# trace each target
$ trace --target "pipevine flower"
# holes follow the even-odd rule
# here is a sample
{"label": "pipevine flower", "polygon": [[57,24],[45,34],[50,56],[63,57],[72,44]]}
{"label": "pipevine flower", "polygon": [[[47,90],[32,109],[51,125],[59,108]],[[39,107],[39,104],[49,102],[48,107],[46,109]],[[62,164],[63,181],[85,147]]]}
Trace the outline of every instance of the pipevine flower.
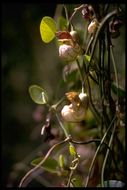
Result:
{"label": "pipevine flower", "polygon": [[76,92],[68,92],[70,93],[66,93],[66,95],[67,99],[71,102],[70,103],[69,105],[65,105],[61,111],[61,114],[64,120],[68,122],[80,122],[85,119],[86,112],[88,108],[89,102],[89,101],[88,97],[86,93],[80,93],[80,94]]}
{"label": "pipevine flower", "polygon": [[56,35],[58,38],[59,44],[60,42],[59,49],[59,57],[65,61],[67,62],[71,62],[75,60],[76,60],[76,59],[82,52],[82,50],[80,46],[77,41],[78,39],[76,33],[75,34],[73,30],[73,34],[71,31],[70,33],[66,31],[60,31],[56,33]]}

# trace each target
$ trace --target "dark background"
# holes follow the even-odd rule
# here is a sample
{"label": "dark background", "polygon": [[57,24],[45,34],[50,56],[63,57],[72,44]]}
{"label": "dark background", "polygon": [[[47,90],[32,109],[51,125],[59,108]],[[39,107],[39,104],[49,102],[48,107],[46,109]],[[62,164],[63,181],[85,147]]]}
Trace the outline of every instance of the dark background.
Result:
{"label": "dark background", "polygon": [[[34,120],[33,113],[37,106],[33,102],[30,97],[28,91],[29,86],[32,84],[45,85],[50,96],[52,96],[54,90],[54,86],[56,85],[59,78],[58,72],[59,68],[58,63],[54,64],[53,59],[57,59],[57,51],[53,48],[54,42],[52,42],[48,45],[43,43],[40,36],[40,31],[39,29],[41,20],[43,16],[49,16],[53,17],[55,12],[56,6],[55,4],[49,4],[17,3],[2,3],[2,63],[2,132],[2,182],[3,186],[11,186],[19,184],[19,180],[15,181],[17,179],[16,175],[18,175],[17,168],[15,173],[14,172],[18,162],[22,161],[29,153],[39,146],[42,141],[42,138],[40,134],[41,127],[38,122]],[[49,53],[51,49],[54,49],[51,54]],[[54,57],[51,59],[52,55]]]}

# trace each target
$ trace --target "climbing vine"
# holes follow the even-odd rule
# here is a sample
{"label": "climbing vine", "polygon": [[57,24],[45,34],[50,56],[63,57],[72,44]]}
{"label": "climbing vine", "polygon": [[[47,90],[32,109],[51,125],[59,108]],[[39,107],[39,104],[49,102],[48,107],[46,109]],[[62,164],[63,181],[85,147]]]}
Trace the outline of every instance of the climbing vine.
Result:
{"label": "climbing vine", "polygon": [[[29,87],[29,95],[36,104],[47,107],[47,114],[40,135],[48,134],[59,141],[50,147],[46,154],[34,159],[31,163],[33,168],[27,172],[20,182],[19,187],[26,187],[32,179],[31,177],[39,168],[59,177],[60,179],[59,186],[70,187],[82,187],[97,186],[106,187],[110,186],[115,187],[119,187],[124,186],[125,143],[124,139],[125,129],[125,91],[123,87],[121,87],[118,75],[119,74],[116,57],[114,51],[116,47],[112,43],[121,36],[121,30],[124,26],[124,6],[120,4],[97,4],[92,4],[72,5],[73,9],[70,9],[69,5],[62,5],[64,14],[60,18],[58,23],[52,18],[48,16],[44,16],[40,22],[40,36],[42,40],[42,43],[49,43],[54,40],[55,41],[60,63],[65,64],[61,78],[66,85],[68,90],[57,102],[52,102],[44,86],[39,86],[38,84],[34,84]],[[87,145],[93,148],[93,156],[89,159],[86,153],[84,158],[82,155],[80,149],[85,153]],[[55,136],[52,132],[52,118],[55,118],[54,128],[59,128],[58,137]],[[77,15],[79,15],[82,24],[80,31],[74,21]],[[82,163],[87,159],[89,163],[88,166]],[[91,183],[96,177],[97,174],[97,178],[95,183]],[[57,181],[55,186],[58,186]]]}

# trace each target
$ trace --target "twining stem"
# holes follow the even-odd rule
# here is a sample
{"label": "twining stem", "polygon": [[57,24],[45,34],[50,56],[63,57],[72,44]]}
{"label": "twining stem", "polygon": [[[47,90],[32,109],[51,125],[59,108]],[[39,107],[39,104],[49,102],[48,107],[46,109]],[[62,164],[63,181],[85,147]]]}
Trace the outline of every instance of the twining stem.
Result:
{"label": "twining stem", "polygon": [[66,19],[67,23],[67,27],[69,22],[69,21],[67,8],[65,4],[63,4],[63,5],[65,12]]}
{"label": "twining stem", "polygon": [[[105,167],[109,153],[109,149],[107,149],[105,157],[103,163],[101,173],[101,186],[104,187],[104,173]],[[116,127],[116,125],[114,125],[114,127],[112,131],[112,132],[108,146],[111,147],[111,143],[112,143],[115,131]]]}
{"label": "twining stem", "polygon": [[94,37],[91,33],[90,39],[86,48],[85,53],[86,54],[88,54],[89,50],[90,47],[94,39]]}
{"label": "twining stem", "polygon": [[85,87],[84,84],[85,86],[84,82],[84,78],[80,64],[77,58],[76,61],[79,71],[81,79],[82,87],[82,91],[85,91]]}
{"label": "twining stem", "polygon": [[96,32],[95,37],[93,43],[91,54],[90,62],[89,65],[91,65],[91,61],[92,61],[95,50],[95,49],[97,42],[97,41],[99,34],[102,29],[104,25],[108,20],[109,19],[113,16],[117,14],[117,10],[115,10],[109,13],[109,14],[105,16],[101,23],[100,23]]}
{"label": "twining stem", "polygon": [[59,123],[59,124],[63,131],[66,137],[67,139],[69,135],[62,122],[61,121],[59,116],[57,112],[55,114]]}
{"label": "twining stem", "polygon": [[103,143],[108,133],[114,122],[116,118],[116,115],[115,115],[110,124],[102,139],[95,153],[90,166],[88,175],[86,180],[85,187],[87,187],[91,173],[95,160],[99,151],[101,147],[101,146]]}
{"label": "twining stem", "polygon": [[[77,167],[79,163],[79,157],[76,158],[76,159],[72,161],[72,166],[70,167],[71,171],[69,177],[67,184],[67,187],[70,187],[70,183],[71,183],[72,176]],[[75,162],[75,163],[74,164],[74,162]]]}
{"label": "twining stem", "polygon": [[70,187],[70,184],[72,176],[74,172],[74,170],[71,170],[67,184],[67,187]]}
{"label": "twining stem", "polygon": [[[70,141],[71,140],[70,136],[65,128],[58,115],[56,111],[56,116],[60,125],[63,130],[66,137],[69,138],[69,148],[70,150],[70,146],[74,148],[75,154],[74,156],[73,154],[74,159],[78,159],[79,161],[79,155],[78,155],[74,146]],[[71,178],[75,169],[77,168],[75,167],[72,171],[72,168],[69,176],[69,179],[67,185],[68,188],[70,185]],[[70,153],[71,155],[71,152]],[[74,167],[74,164],[73,165]],[[77,165],[78,165],[78,164],[77,163]]]}
{"label": "twining stem", "polygon": [[49,111],[51,109],[52,111],[52,108],[56,110],[64,101],[65,99],[65,97],[62,97],[58,102],[50,107],[49,106]]}
{"label": "twining stem", "polygon": [[82,4],[82,5],[76,8],[75,8],[73,13],[69,19],[67,27],[68,26],[70,25],[68,24],[71,24],[72,19],[77,12],[78,11],[84,7],[84,4]]}
{"label": "twining stem", "polygon": [[[101,142],[101,139],[95,139],[88,141],[84,141],[78,142],[80,141],[75,141],[72,139],[70,139],[70,143],[71,142],[75,144],[83,144],[84,145],[92,143]],[[111,151],[110,147],[104,142],[102,143]]]}
{"label": "twining stem", "polygon": [[69,135],[66,139],[52,146],[47,153],[40,163],[37,165],[32,169],[26,173],[26,174],[22,179],[19,185],[19,187],[25,187],[25,183],[24,185],[25,182],[33,172],[35,172],[39,167],[40,169],[40,167],[46,160],[55,148],[60,145],[64,143],[69,141],[70,140],[70,136]]}
{"label": "twining stem", "polygon": [[95,117],[98,122],[99,124],[100,122],[100,115],[96,109],[93,103],[92,98],[90,85],[88,76],[87,75],[86,66],[83,58],[84,75],[85,77],[86,75],[86,78],[88,89],[90,104],[90,108],[93,113]]}
{"label": "twining stem", "polygon": [[119,89],[118,77],[116,65],[114,56],[113,47],[114,46],[110,45],[110,51],[113,65],[115,74],[115,78],[117,86],[117,99],[118,97],[118,87]]}

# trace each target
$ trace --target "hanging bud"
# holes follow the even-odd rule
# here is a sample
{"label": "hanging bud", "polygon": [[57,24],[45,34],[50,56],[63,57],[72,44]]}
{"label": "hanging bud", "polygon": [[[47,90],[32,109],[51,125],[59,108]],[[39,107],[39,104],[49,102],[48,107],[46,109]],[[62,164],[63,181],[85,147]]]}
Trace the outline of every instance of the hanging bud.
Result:
{"label": "hanging bud", "polygon": [[82,17],[87,20],[87,19],[91,19],[94,13],[93,9],[91,5],[87,6],[89,5],[85,5],[82,10]]}
{"label": "hanging bud", "polygon": [[123,24],[121,19],[117,18],[113,19],[113,20],[109,22],[109,30],[111,34],[112,39],[113,38],[117,38],[120,34],[120,31],[119,30],[122,25]]}
{"label": "hanging bud", "polygon": [[92,21],[91,22],[88,27],[88,32],[91,34],[95,32],[97,28],[98,24],[97,20],[95,19]]}
{"label": "hanging bud", "polygon": [[70,33],[70,34],[72,37],[72,38],[74,41],[75,42],[79,43],[79,39],[80,39],[78,34],[77,31],[72,30]]}
{"label": "hanging bud", "polygon": [[64,120],[68,122],[80,122],[85,119],[86,112],[88,107],[89,100],[88,99],[88,95],[87,97],[86,93],[82,93],[78,94],[77,92],[68,92],[70,93],[66,93],[66,95],[67,99],[72,103],[69,105],[65,105],[61,111],[61,114]]}

